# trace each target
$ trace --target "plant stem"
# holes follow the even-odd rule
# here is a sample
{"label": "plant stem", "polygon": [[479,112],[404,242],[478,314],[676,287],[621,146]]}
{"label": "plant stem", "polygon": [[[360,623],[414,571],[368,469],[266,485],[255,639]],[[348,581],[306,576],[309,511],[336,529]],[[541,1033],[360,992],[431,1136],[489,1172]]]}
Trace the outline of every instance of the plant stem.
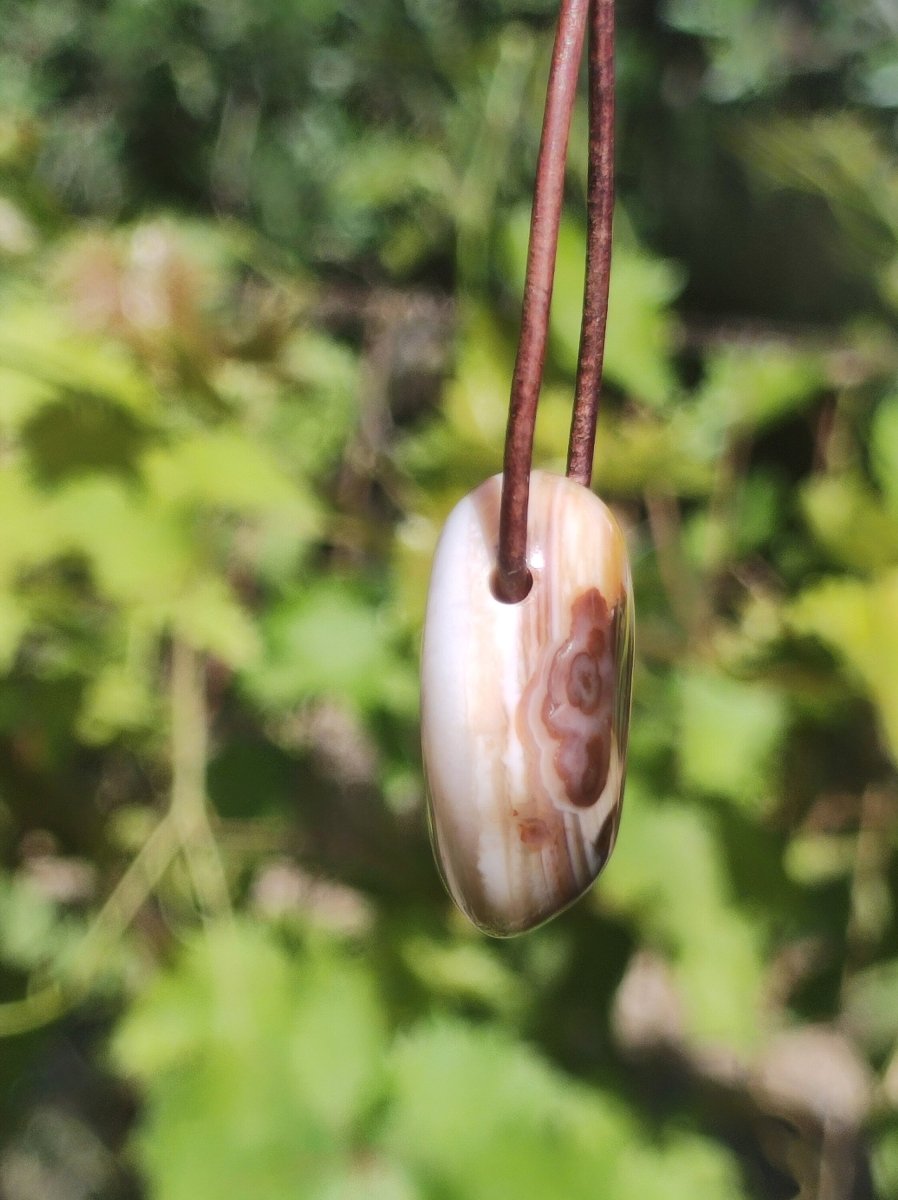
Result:
{"label": "plant stem", "polygon": [[205,666],[202,657],[182,641],[176,638],[172,647],[171,686],[172,740],[172,776],[171,815],[176,824],[198,905],[205,916],[227,912],[230,907],[227,881],[209,819],[206,791],[208,740],[205,688]]}
{"label": "plant stem", "polygon": [[537,168],[523,302],[521,331],[513,379],[505,451],[498,554],[495,587],[497,597],[511,604],[524,598],[532,582],[526,562],[526,543],[529,488],[535,420],[544,364],[558,235],[564,194],[565,167],[571,119],[584,38],[589,0],[562,0],[555,40]]}
{"label": "plant stem", "polygon": [[178,849],[178,834],[169,811],[160,821],[123,874],[85,933],[64,976],[50,981],[27,994],[23,999],[0,1004],[0,1038],[24,1033],[57,1019],[85,997],[111,950],[130,924],[169,866]]}
{"label": "plant stem", "polygon": [[569,445],[567,475],[587,487],[591,485],[597,419],[602,379],[609,290],[614,200],[615,46],[615,0],[591,0],[589,27],[589,145],[587,207],[588,229],[585,291],[574,408]]}
{"label": "plant stem", "polygon": [[172,647],[171,692],[172,746],[172,777],[169,807],[90,924],[62,977],[51,980],[19,1000],[0,1004],[0,1037],[21,1034],[57,1019],[87,995],[110,952],[164,876],[179,851],[185,856],[198,905],[205,916],[230,912],[227,881],[209,818],[205,783],[208,745],[204,663],[201,657],[181,640],[175,640]]}

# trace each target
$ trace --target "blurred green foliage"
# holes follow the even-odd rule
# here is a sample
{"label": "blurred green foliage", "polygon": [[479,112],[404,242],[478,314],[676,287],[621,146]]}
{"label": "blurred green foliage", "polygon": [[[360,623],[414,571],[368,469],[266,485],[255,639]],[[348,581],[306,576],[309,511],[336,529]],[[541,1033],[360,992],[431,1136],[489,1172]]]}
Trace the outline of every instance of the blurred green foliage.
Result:
{"label": "blurred green foliage", "polygon": [[[5,0],[0,43],[0,1030],[0,1191],[9,1200],[146,1197],[483,1200],[492,1197],[898,1197],[898,780],[898,24],[888,4],[653,0],[619,7],[619,201],[596,485],[621,515],[633,556],[640,627],[629,779],[620,845],[595,891],[569,914],[525,940],[489,944],[449,909],[427,850],[417,732],[416,655],[431,552],[450,505],[500,465],[553,7],[547,0],[297,0]],[[537,453],[540,466],[563,469],[583,289],[585,105],[576,114]]]}

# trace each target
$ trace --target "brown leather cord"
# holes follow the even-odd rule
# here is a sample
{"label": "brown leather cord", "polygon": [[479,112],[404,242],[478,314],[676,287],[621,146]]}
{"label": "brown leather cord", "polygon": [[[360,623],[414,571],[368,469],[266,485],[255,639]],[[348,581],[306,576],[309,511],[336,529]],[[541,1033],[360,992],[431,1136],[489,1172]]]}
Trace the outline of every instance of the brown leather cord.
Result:
{"label": "brown leather cord", "polygon": [[563,203],[568,140],[587,20],[589,15],[590,123],[588,183],[588,242],[584,311],[567,474],[588,486],[590,482],[606,322],[613,200],[614,48],[614,0],[562,0],[554,46],[535,184],[519,343],[512,384],[503,469],[503,482],[494,591],[500,600],[515,604],[528,594],[532,581],[526,560],[529,489],[535,423],[546,349],[559,227]]}
{"label": "brown leather cord", "polygon": [[532,581],[526,561],[526,538],[530,475],[537,404],[542,381],[559,228],[563,203],[568,140],[585,33],[589,0],[562,0],[553,52],[535,184],[519,343],[512,384],[505,448],[495,591],[499,599],[512,603],[524,599]]}
{"label": "brown leather cord", "polygon": [[566,475],[587,487],[591,486],[597,421],[602,379],[610,276],[614,191],[615,68],[614,63],[615,22],[614,0],[592,0],[590,11],[589,46],[589,145],[587,207],[588,231],[584,305],[574,405]]}

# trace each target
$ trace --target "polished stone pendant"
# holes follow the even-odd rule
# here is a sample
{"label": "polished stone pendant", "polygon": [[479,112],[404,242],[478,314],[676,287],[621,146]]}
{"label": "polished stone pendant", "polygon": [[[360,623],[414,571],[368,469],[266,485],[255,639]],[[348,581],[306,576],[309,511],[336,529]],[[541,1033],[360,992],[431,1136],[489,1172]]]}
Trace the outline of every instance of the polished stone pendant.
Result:
{"label": "polished stone pendant", "polygon": [[493,594],[502,476],[494,476],[462,500],[451,513],[437,548],[430,584],[422,656],[422,739],[432,837],[437,861],[452,898],[478,927],[495,936],[510,936],[535,927],[565,909],[591,885],[611,855],[617,834],[624,785],[633,657],[633,610],[630,572],[624,538],[612,513],[594,493],[568,478],[537,471],[531,474],[527,538],[532,587],[522,602],[502,603]]}

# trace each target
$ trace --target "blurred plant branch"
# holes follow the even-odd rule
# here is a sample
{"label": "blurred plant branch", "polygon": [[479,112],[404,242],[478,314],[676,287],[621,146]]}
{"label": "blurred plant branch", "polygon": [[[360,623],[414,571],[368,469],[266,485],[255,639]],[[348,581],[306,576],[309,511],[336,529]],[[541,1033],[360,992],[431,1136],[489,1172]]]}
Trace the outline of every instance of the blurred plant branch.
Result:
{"label": "blurred plant branch", "polygon": [[172,644],[170,677],[171,781],[168,809],[146,839],[97,913],[92,917],[81,940],[54,980],[40,983],[23,1000],[0,1004],[0,1037],[21,1034],[58,1019],[87,996],[105,971],[107,958],[161,882],[178,854],[183,854],[188,865],[199,908],[204,916],[218,916],[230,910],[228,887],[208,813],[206,795],[207,725],[205,691],[205,667],[201,656],[179,640]]}

